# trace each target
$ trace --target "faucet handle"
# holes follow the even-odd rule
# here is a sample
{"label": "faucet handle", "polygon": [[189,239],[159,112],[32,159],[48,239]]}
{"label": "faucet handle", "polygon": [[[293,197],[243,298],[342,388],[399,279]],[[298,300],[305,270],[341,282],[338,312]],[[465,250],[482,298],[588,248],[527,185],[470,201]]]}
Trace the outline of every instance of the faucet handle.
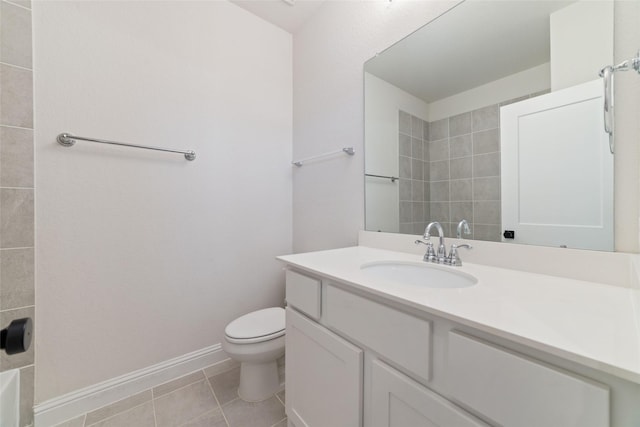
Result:
{"label": "faucet handle", "polygon": [[471,245],[467,244],[459,244],[461,245],[452,244],[451,247],[450,253],[447,259],[447,264],[454,266],[461,266],[462,264],[461,260],[458,253],[458,249],[461,248],[472,249],[473,247]]}
{"label": "faucet handle", "polygon": [[433,244],[429,241],[426,242],[418,239],[413,243],[418,244],[423,244],[427,246],[427,249],[425,254],[423,257],[423,261],[428,262],[432,262],[436,260],[437,259],[433,246]]}

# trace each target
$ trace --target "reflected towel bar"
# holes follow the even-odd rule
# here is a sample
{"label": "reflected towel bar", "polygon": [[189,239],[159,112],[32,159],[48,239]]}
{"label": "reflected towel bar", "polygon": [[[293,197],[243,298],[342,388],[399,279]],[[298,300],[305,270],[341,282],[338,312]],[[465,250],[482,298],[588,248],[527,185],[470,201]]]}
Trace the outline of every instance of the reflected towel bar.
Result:
{"label": "reflected towel bar", "polygon": [[68,133],[62,133],[57,136],[57,142],[66,147],[70,147],[74,145],[76,140],[79,140],[98,143],[131,147],[159,151],[183,154],[186,160],[190,161],[195,160],[196,156],[195,151],[191,150],[182,151],[156,147],[125,143],[103,140],[72,135]]}
{"label": "reflected towel bar", "polygon": [[365,174],[365,176],[372,177],[387,179],[390,179],[393,184],[396,180],[399,180],[399,177],[390,176],[386,176],[371,174]]}
{"label": "reflected towel bar", "polygon": [[355,154],[355,151],[353,147],[345,147],[340,150],[333,151],[302,159],[296,161],[292,161],[291,163],[296,166],[301,167],[303,163],[312,160],[319,158],[328,156],[344,152],[345,153],[351,156]]}

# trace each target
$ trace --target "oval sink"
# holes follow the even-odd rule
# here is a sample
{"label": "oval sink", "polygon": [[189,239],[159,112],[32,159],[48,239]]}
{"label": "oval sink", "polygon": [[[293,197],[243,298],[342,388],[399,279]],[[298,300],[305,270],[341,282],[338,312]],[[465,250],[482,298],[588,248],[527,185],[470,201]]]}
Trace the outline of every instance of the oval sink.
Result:
{"label": "oval sink", "polygon": [[369,275],[373,278],[379,278],[405,284],[433,288],[460,288],[469,287],[477,284],[478,280],[472,275],[459,271],[452,270],[453,267],[445,267],[432,264],[391,261],[381,261],[363,264],[361,267],[362,272]]}

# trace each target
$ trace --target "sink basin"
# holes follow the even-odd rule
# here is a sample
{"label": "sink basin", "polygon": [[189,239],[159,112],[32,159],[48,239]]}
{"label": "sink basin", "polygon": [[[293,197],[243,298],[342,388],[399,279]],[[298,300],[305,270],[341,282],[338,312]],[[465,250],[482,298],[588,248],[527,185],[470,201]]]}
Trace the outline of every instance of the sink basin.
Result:
{"label": "sink basin", "polygon": [[409,285],[432,288],[463,288],[475,285],[478,281],[474,276],[460,271],[452,270],[456,267],[447,267],[424,263],[417,263],[393,261],[382,261],[363,264],[361,267],[362,272],[374,278],[383,279]]}

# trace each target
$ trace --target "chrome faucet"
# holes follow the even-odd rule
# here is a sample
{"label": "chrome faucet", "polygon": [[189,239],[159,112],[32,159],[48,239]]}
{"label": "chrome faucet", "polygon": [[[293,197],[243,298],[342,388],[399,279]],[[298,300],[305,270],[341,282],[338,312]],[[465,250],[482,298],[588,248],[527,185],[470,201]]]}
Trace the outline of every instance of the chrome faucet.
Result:
{"label": "chrome faucet", "polygon": [[467,235],[471,234],[471,230],[470,230],[468,222],[464,219],[459,222],[459,223],[457,227],[457,233],[456,235],[458,239],[461,239],[463,230],[464,230],[464,234]]}
{"label": "chrome faucet", "polygon": [[[416,239],[415,244],[424,244],[428,247],[423,259],[426,262],[435,262],[439,264],[444,264],[454,266],[461,266],[462,263],[458,254],[458,249],[463,248],[472,249],[472,246],[468,244],[452,244],[449,256],[447,256],[444,238],[444,231],[441,225],[437,222],[431,222],[425,229],[423,238],[427,241],[417,240]],[[430,241],[431,234],[431,230],[434,226],[439,234],[439,243],[437,253],[435,251],[433,245]],[[462,220],[458,225],[457,236],[460,239],[463,228],[465,234],[470,234],[469,226],[466,220]]]}
{"label": "chrome faucet", "polygon": [[442,264],[446,262],[447,255],[446,254],[446,249],[444,241],[444,230],[439,222],[432,222],[427,225],[424,233],[424,237],[428,242],[430,239],[430,233],[432,228],[435,227],[438,232],[439,236],[439,243],[436,258],[436,262]]}

